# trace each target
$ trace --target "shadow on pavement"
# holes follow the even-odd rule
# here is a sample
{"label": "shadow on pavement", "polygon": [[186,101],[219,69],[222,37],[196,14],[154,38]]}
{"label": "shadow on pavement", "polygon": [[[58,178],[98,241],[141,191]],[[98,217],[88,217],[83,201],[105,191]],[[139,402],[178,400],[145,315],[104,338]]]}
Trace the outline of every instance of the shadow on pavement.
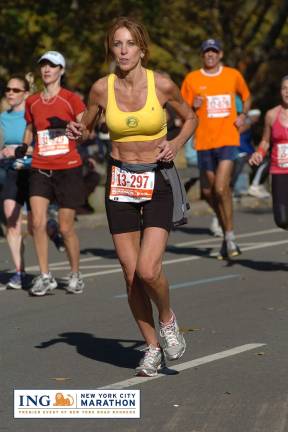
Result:
{"label": "shadow on pavement", "polygon": [[[179,231],[188,234],[195,235],[193,234],[202,235],[209,235],[211,236],[211,232],[209,228],[185,227],[179,227],[172,230],[173,231]],[[214,237],[210,237],[213,238],[215,238]]]}
{"label": "shadow on pavement", "polygon": [[231,267],[236,264],[248,268],[252,269],[252,270],[269,272],[278,271],[287,271],[288,269],[288,263],[279,262],[267,261],[255,261],[247,259],[240,259],[234,258],[228,261],[227,262],[227,267]]}
{"label": "shadow on pavement", "polygon": [[171,245],[167,245],[166,250],[166,252],[168,252],[179,255],[188,255],[186,256],[193,255],[198,256],[211,258],[211,256],[210,255],[214,248],[210,247],[205,248],[187,247],[175,247]]}
{"label": "shadow on pavement", "polygon": [[251,214],[255,215],[259,215],[272,214],[272,210],[271,207],[256,207],[252,208],[243,208],[241,209],[241,213]]}
{"label": "shadow on pavement", "polygon": [[117,256],[114,249],[93,248],[92,248],[88,248],[84,249],[81,249],[80,254],[83,255],[89,255],[100,256],[106,258],[113,259],[117,258]]}
{"label": "shadow on pavement", "polygon": [[[144,344],[144,341],[134,340],[113,339],[103,338],[99,338],[91,334],[82,332],[66,332],[59,334],[59,338],[52,339],[48,341],[41,342],[40,344],[35,346],[35,348],[43,349],[59,343],[63,343],[74,346],[79,354],[96,361],[115,365],[116,366],[124,368],[135,368],[138,364],[143,353],[136,349]],[[123,346],[123,344],[128,344],[131,346]]]}

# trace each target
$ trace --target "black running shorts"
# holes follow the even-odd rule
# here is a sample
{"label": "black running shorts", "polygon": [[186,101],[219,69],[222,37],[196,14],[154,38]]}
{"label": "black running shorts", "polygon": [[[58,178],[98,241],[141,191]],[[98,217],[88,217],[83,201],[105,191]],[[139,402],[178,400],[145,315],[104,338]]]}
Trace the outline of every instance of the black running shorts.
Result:
{"label": "black running shorts", "polygon": [[30,198],[34,196],[40,196],[46,198],[51,202],[56,202],[60,208],[66,208],[75,209],[83,205],[85,201],[85,193],[82,172],[82,166],[63,170],[44,170],[32,168],[30,176],[29,192]]}
{"label": "black running shorts", "polygon": [[162,228],[169,232],[172,226],[173,208],[173,199],[172,190],[170,184],[165,181],[159,169],[155,171],[155,183],[153,195],[151,200],[142,203],[120,202],[116,202],[109,199],[109,195],[111,178],[111,165],[108,166],[105,200],[105,202],[109,227],[111,234],[117,234],[142,230],[148,227],[157,227]]}
{"label": "black running shorts", "polygon": [[7,174],[3,188],[1,193],[1,197],[3,201],[9,199],[15,201],[22,206],[26,203],[28,211],[30,210],[29,201],[29,176],[30,170],[18,170],[8,169]]}

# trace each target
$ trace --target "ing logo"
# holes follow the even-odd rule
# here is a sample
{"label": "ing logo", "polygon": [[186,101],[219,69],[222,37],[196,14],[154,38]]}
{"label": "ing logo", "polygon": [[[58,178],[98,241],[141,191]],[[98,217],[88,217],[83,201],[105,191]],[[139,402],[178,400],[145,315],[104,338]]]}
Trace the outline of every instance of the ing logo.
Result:
{"label": "ing logo", "polygon": [[126,121],[126,123],[129,128],[133,128],[137,127],[139,122],[137,118],[135,117],[129,116]]}
{"label": "ing logo", "polygon": [[74,398],[70,395],[68,393],[67,397],[64,397],[63,393],[59,392],[55,394],[55,401],[53,405],[54,406],[72,406],[74,403]]}

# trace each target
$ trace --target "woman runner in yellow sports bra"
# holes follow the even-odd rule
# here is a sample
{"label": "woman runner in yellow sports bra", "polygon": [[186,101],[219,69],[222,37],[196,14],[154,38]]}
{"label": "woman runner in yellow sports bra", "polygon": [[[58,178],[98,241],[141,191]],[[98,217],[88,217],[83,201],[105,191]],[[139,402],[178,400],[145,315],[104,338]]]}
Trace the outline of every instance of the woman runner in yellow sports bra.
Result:
{"label": "woman runner in yellow sports bra", "polygon": [[[195,115],[181,96],[179,89],[170,79],[145,68],[148,55],[148,36],[144,27],[130,18],[121,17],[114,21],[107,34],[106,45],[108,59],[113,59],[116,64],[116,72],[96,81],[90,91],[88,107],[80,124],[71,122],[67,129],[67,135],[82,137],[92,127],[103,109],[112,142],[112,149],[107,179],[106,196],[106,208],[109,225],[118,257],[122,267],[127,287],[128,300],[132,313],[147,344],[147,350],[136,371],[137,376],[155,376],[164,363],[164,357],[168,360],[174,360],[182,357],[186,346],[184,338],[178,327],[175,316],[170,307],[168,283],[162,269],[162,261],[169,233],[172,224],[173,200],[171,185],[164,180],[161,169],[172,165],[177,152],[192,134],[197,124]],[[183,120],[182,129],[176,138],[168,142],[166,138],[167,129],[165,107],[168,102]],[[155,303],[159,313],[160,335],[162,339],[161,347],[155,330],[151,300]]]}

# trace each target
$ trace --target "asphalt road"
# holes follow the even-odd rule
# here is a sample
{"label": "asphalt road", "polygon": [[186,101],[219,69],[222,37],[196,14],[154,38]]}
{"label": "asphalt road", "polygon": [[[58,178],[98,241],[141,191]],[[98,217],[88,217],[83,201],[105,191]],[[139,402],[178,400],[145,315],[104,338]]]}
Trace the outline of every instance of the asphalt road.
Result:
{"label": "asphalt road", "polygon": [[[84,294],[79,296],[67,295],[63,289],[55,289],[55,294],[41,298],[29,297],[26,291],[4,290],[0,291],[1,329],[0,361],[1,373],[0,431],[27,432],[101,432],[112,431],[181,432],[288,432],[288,386],[287,365],[288,283],[287,279],[288,235],[274,226],[270,209],[247,209],[235,213],[236,229],[243,254],[229,263],[218,261],[215,257],[221,241],[210,236],[207,228],[210,222],[210,216],[193,216],[188,225],[171,233],[164,262],[165,270],[171,284],[171,300],[187,342],[187,350],[182,359],[168,365],[169,369],[155,379],[133,378],[133,371],[141,355],[142,341],[128,308],[121,271],[115,256],[111,239],[106,227],[91,229],[79,228],[81,243],[81,266],[86,285]],[[63,392],[75,389],[100,389],[140,389],[141,401],[141,419],[13,419],[13,389],[58,389]],[[69,272],[65,255],[59,254],[51,244],[50,254],[51,270],[60,281]],[[5,242],[0,242],[1,283],[5,283],[11,263]],[[30,275],[37,274],[36,260],[31,240],[27,239],[27,270]]]}

